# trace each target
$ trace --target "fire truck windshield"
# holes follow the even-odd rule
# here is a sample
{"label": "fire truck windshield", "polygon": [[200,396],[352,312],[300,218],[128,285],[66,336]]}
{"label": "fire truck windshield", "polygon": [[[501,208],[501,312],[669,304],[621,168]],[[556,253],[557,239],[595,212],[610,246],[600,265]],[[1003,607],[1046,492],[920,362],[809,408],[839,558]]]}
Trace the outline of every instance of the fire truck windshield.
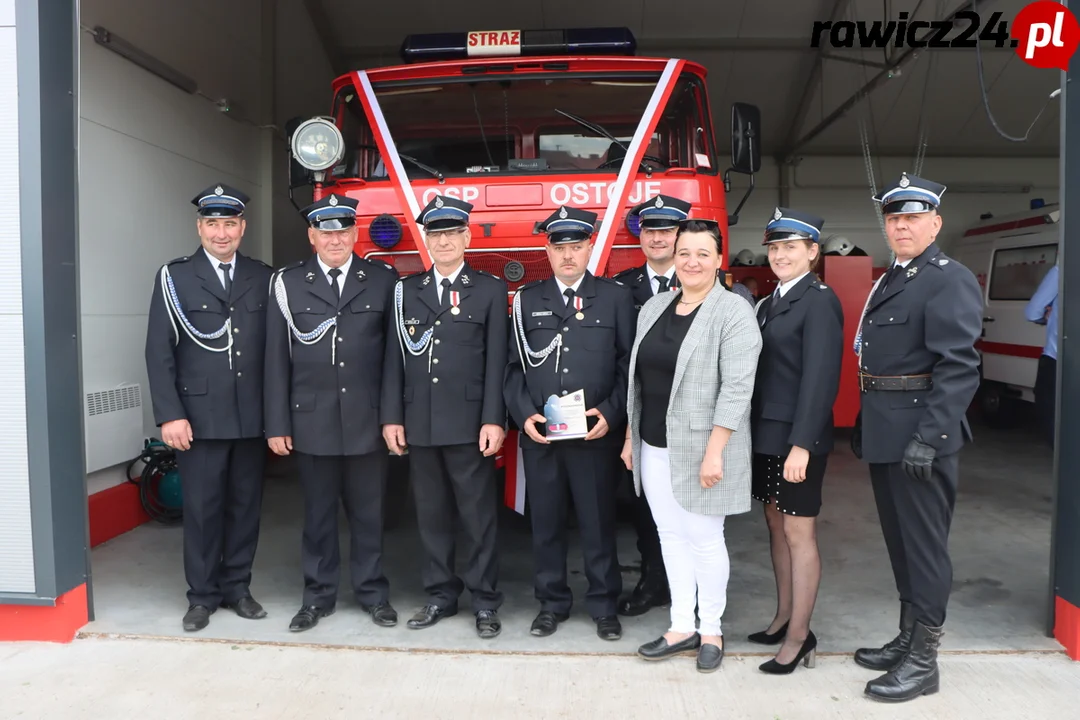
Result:
{"label": "fire truck windshield", "polygon": [[[388,127],[410,178],[463,177],[557,173],[617,174],[636,128],[650,100],[659,75],[619,75],[516,75],[509,77],[442,78],[409,83],[375,84],[375,91]],[[704,86],[701,77],[685,71],[677,83],[645,152],[648,169],[692,168],[700,173],[717,174],[717,162]],[[354,87],[340,90],[333,111],[346,143],[345,161],[333,173],[336,178],[384,179],[389,177]]]}

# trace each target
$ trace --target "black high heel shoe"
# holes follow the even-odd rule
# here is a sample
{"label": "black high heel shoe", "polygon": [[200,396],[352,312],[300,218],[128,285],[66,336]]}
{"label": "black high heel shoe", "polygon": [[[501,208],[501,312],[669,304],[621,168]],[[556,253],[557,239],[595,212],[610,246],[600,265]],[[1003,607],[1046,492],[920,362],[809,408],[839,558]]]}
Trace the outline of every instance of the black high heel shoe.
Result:
{"label": "black high heel shoe", "polygon": [[787,622],[774,633],[770,634],[765,631],[754,633],[748,636],[748,640],[757,644],[770,645],[775,645],[783,641],[788,630],[789,622]]}
{"label": "black high heel shoe", "polygon": [[808,668],[814,668],[816,664],[816,655],[817,639],[811,630],[802,645],[794,660],[786,664],[780,664],[774,658],[761,665],[759,668],[763,673],[776,675],[791,674],[802,660]]}

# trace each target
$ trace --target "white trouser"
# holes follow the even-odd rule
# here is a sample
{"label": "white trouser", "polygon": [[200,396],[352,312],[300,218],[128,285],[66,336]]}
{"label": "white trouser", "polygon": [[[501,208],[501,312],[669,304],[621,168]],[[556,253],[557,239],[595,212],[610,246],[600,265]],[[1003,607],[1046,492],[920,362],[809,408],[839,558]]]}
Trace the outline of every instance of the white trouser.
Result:
{"label": "white trouser", "polygon": [[658,530],[671,596],[671,623],[669,631],[689,634],[695,631],[695,598],[698,605],[699,633],[708,636],[721,634],[721,621],[726,605],[730,565],[724,534],[724,516],[710,516],[688,512],[676,500],[672,491],[668,450],[641,443],[641,467],[642,485]]}

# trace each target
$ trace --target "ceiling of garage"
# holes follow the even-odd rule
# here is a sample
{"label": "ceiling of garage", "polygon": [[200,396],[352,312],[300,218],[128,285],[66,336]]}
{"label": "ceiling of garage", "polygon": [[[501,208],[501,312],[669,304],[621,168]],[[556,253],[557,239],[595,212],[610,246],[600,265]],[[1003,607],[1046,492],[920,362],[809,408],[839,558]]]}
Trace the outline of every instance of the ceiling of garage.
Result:
{"label": "ceiling of garage", "polygon": [[[861,154],[860,125],[865,129],[871,151],[875,155],[913,155],[924,137],[928,156],[1057,156],[1059,103],[1047,99],[1060,83],[1060,71],[1031,68],[1012,50],[985,42],[979,47],[988,104],[1002,132],[1022,138],[1041,110],[1045,109],[1025,143],[1006,140],[995,131],[985,109],[976,50],[956,48],[910,52],[908,47],[870,50],[810,47],[814,22],[832,19],[872,22],[908,13],[908,20],[935,20],[972,6],[971,0],[566,0],[534,0],[528,3],[482,0],[451,4],[441,0],[398,0],[376,16],[368,4],[345,0],[304,0],[337,70],[400,64],[399,46],[406,34],[511,28],[529,29],[616,26],[630,27],[638,41],[638,56],[683,57],[708,67],[709,91],[718,133],[725,137],[729,104],[738,101],[759,105],[763,118],[763,151],[768,156]],[[1010,23],[1029,0],[978,0],[974,5],[985,27],[994,11]],[[961,33],[969,21],[958,20],[950,37]],[[862,89],[873,82],[865,101],[855,102]],[[899,72],[888,73],[900,62]]]}

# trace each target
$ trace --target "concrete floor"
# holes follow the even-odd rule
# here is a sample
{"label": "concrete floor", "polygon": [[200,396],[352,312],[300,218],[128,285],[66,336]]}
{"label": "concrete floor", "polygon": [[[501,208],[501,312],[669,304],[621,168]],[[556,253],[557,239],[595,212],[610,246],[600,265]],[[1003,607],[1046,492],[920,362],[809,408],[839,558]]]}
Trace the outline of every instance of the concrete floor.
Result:
{"label": "concrete floor", "polygon": [[[507,509],[501,517],[501,586],[506,594],[501,637],[485,642],[476,638],[471,614],[464,612],[422,632],[406,629],[403,621],[424,603],[417,559],[419,544],[410,508],[387,536],[385,566],[391,582],[392,602],[403,619],[396,629],[376,628],[352,600],[346,573],[337,613],[304,634],[289,633],[288,622],[299,606],[302,583],[299,567],[301,509],[299,487],[284,467],[268,480],[260,546],[254,570],[253,593],[268,610],[268,619],[247,622],[227,611],[218,611],[199,638],[377,648],[556,653],[629,653],[667,629],[667,610],[656,609],[642,617],[624,619],[624,638],[618,643],[597,639],[593,624],[580,607],[552,638],[533,639],[527,631],[538,608],[532,596],[532,566],[527,523]],[[1031,434],[976,428],[977,441],[963,452],[961,486],[952,537],[955,582],[943,651],[1059,650],[1061,646],[1045,635],[1050,551],[1051,456]],[[863,644],[884,642],[895,633],[898,605],[866,468],[852,456],[843,437],[831,458],[819,528],[824,575],[813,623],[823,653],[849,653]],[[184,637],[180,620],[186,609],[180,529],[149,524],[95,549],[92,560],[96,620],[84,629],[83,637],[106,635]],[[768,650],[744,641],[747,634],[764,628],[774,613],[774,587],[764,520],[756,506],[753,512],[730,519],[727,531],[732,570],[724,629],[729,653],[760,653]],[[618,539],[626,589],[637,583],[633,530],[624,527]],[[572,587],[579,598],[586,587],[578,551],[571,552]],[[349,548],[342,534],[343,555]]]}
{"label": "concrete floor", "polygon": [[626,657],[488,655],[472,653],[393,652],[174,640],[129,640],[85,639],[69,645],[0,644],[0,693],[3,717],[25,719],[108,720],[204,720],[208,718],[278,718],[286,720],[374,717],[383,720],[619,718],[629,720],[677,717],[770,720],[886,720],[1040,720],[1075,717],[1080,690],[1080,666],[1061,654],[949,655],[941,661],[942,692],[898,707],[876,703],[862,696],[865,683],[877,674],[859,668],[848,658],[823,658],[813,670],[800,669],[786,677],[767,676],[758,671],[759,658],[727,656],[720,671],[707,676],[695,672],[692,658],[677,658],[665,663],[648,663]]}

